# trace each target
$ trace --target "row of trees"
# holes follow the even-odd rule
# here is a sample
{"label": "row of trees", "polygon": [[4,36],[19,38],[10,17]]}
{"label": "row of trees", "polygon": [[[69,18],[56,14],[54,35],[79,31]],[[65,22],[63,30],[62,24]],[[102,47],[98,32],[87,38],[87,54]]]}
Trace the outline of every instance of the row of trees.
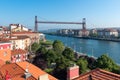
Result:
{"label": "row of trees", "polygon": [[[53,47],[51,49],[47,49],[47,45],[40,44],[36,44],[35,42],[33,50],[35,50],[37,56],[35,58],[33,62],[36,65],[46,71],[50,73],[59,79],[66,79],[66,71],[67,67],[71,66],[71,64],[77,64],[80,68],[80,72],[81,74],[86,72],[87,71],[92,69],[99,68],[103,69],[116,73],[120,73],[120,67],[109,57],[105,54],[101,55],[103,56],[97,57],[99,58],[95,60],[88,57],[81,57],[78,59],[75,58],[75,54],[73,50],[71,48],[67,47],[65,47],[63,43],[61,41],[57,40],[55,40],[51,46]],[[36,45],[38,46],[35,46]]]}

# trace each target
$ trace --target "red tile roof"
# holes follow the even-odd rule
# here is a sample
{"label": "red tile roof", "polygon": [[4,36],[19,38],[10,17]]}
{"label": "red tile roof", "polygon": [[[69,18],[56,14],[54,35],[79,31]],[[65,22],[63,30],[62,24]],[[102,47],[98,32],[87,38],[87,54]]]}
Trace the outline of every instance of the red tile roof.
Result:
{"label": "red tile roof", "polygon": [[[4,78],[1,79],[5,80],[6,71],[8,71],[8,73],[12,79],[13,80],[25,80],[24,75],[25,72],[24,69],[23,69],[20,67],[15,63],[11,64],[9,64],[3,65],[0,69],[0,76]],[[38,80],[32,76],[27,79],[28,80]]]}
{"label": "red tile roof", "polygon": [[0,61],[0,67],[4,65],[5,64],[5,60],[4,62],[1,58]]}
{"label": "red tile roof", "polygon": [[30,73],[32,73],[33,77],[34,76],[37,80],[40,75],[48,74],[48,76],[49,80],[58,80],[56,78],[50,75],[39,68],[30,63],[29,63],[25,61],[26,62],[21,62],[17,63],[19,66],[25,70],[26,68],[26,64],[30,65],[29,66],[28,68]]}
{"label": "red tile roof", "polygon": [[20,49],[16,49],[11,51],[11,55],[22,54],[26,54],[28,52],[25,50]]}
{"label": "red tile roof", "polygon": [[110,72],[104,70],[97,68],[99,69],[95,69],[87,73],[81,75],[77,78],[73,79],[74,80],[120,80],[120,75]]}
{"label": "red tile roof", "polygon": [[22,32],[11,32],[14,34],[34,34],[36,32],[24,31]]}
{"label": "red tile roof", "polygon": [[[25,80],[24,75],[26,67],[26,65],[30,66],[28,68],[28,72],[32,74],[33,75],[26,80],[38,80],[38,77],[41,75],[47,74],[47,73],[43,71],[37,67],[32,64],[25,61],[25,62],[14,63],[10,64],[3,65],[0,69],[0,77],[3,77],[4,80],[6,72],[7,69],[8,73],[12,79],[13,80]],[[49,80],[58,80],[52,76],[48,74],[48,75]]]}

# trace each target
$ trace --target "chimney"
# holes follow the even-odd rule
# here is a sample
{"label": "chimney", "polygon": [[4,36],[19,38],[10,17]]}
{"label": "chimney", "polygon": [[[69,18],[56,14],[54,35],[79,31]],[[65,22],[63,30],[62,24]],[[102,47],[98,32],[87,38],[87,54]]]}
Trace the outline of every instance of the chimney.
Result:
{"label": "chimney", "polygon": [[67,80],[71,80],[77,77],[79,77],[79,66],[78,66],[74,64],[73,66],[67,68]]}
{"label": "chimney", "polygon": [[26,68],[25,72],[26,71],[24,74],[26,80],[28,78],[31,76],[31,72],[30,74],[28,70],[29,65],[27,63]]}

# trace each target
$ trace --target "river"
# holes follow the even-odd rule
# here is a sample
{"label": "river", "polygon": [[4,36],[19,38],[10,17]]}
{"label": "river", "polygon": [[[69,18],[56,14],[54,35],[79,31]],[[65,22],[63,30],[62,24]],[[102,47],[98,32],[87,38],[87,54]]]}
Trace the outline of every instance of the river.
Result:
{"label": "river", "polygon": [[52,35],[47,35],[46,33],[46,39],[48,40],[55,41],[53,40],[58,40],[62,41],[65,45],[66,46],[73,48],[74,50],[78,52],[85,53],[85,54],[97,57],[101,56],[101,55],[106,53],[107,54],[117,63],[120,64],[120,42],[105,41],[96,40],[86,39],[81,39],[69,37],[56,36]]}

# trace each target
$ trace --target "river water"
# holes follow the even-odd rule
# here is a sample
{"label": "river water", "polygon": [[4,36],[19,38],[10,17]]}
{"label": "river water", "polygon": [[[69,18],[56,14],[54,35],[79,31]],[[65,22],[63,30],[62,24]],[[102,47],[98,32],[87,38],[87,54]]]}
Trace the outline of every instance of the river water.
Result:
{"label": "river water", "polygon": [[96,40],[86,39],[81,39],[69,37],[56,36],[52,35],[46,35],[46,39],[51,40],[51,41],[58,40],[62,41],[65,45],[66,46],[70,47],[76,51],[79,52],[84,53],[88,55],[98,57],[102,55],[103,54],[108,54],[116,63],[120,64],[120,42],[105,41]]}

